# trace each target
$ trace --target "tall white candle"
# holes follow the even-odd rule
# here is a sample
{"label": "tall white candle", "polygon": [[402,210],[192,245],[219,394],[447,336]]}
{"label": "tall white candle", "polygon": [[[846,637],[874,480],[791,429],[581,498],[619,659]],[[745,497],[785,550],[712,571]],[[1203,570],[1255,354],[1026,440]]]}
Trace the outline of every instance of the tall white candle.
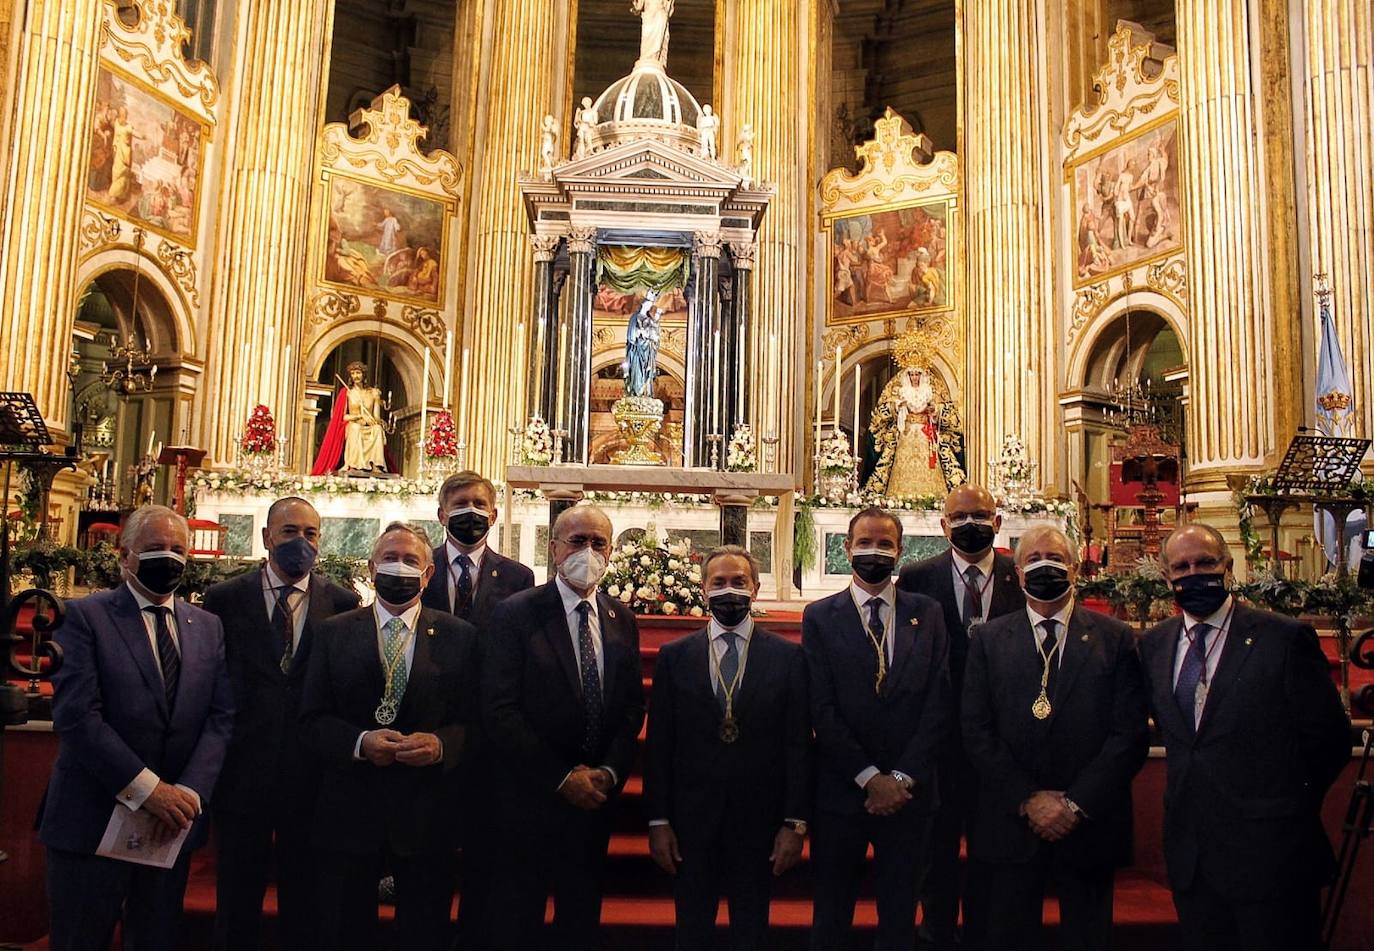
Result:
{"label": "tall white candle", "polygon": [[251,373],[250,369],[251,351],[250,343],[244,342],[242,349],[242,374],[240,386],[242,405],[236,421],[237,425],[246,427],[246,421],[252,409],[250,389],[251,385]]}
{"label": "tall white candle", "polygon": [[556,405],[557,409],[553,428],[567,430],[567,424],[565,417],[565,395],[567,388],[567,369],[566,365],[567,349],[567,323],[560,323],[557,368],[558,366],[558,389]]}
{"label": "tall white candle", "polygon": [[424,347],[420,427],[421,454],[423,458],[424,442],[427,436],[427,419],[429,392],[429,382],[431,358],[431,350],[427,343]]}
{"label": "tall white candle", "polygon": [[778,378],[778,370],[780,355],[778,351],[777,333],[771,333],[769,343],[769,354],[765,377],[765,384],[762,390],[765,394],[765,401],[764,411],[760,419],[761,428],[765,431],[761,435],[767,434],[777,425],[774,416],[776,393],[781,388],[781,382]]}
{"label": "tall white candle", "polygon": [[151,456],[153,452],[155,436],[155,430],[150,428],[147,446],[145,453],[146,456]]}
{"label": "tall white candle", "polygon": [[854,447],[853,454],[857,459],[860,454],[860,400],[861,392],[860,388],[861,368],[856,359],[854,371],[854,410],[853,439]]}
{"label": "tall white candle", "polygon": [[723,401],[721,389],[721,340],[719,327],[713,333],[713,384],[712,391],[713,413],[713,433],[723,435],[721,428],[721,405]]}
{"label": "tall white candle", "polygon": [[[458,438],[466,443],[468,436],[468,410],[469,398],[460,402],[459,411],[463,424],[458,429]],[[469,366],[470,348],[464,348],[462,357],[461,382],[467,392],[471,395],[468,385],[469,377]]]}
{"label": "tall white candle", "polygon": [[273,401],[271,395],[270,381],[276,378],[272,365],[275,352],[273,344],[275,329],[270,323],[266,330],[262,364],[260,365],[255,390],[260,396],[260,401],[265,405]]}
{"label": "tall white candle", "polygon": [[832,424],[837,434],[840,428],[841,412],[842,355],[841,346],[837,345],[835,351],[835,381],[834,408]]}
{"label": "tall white candle", "polygon": [[[529,363],[528,355],[525,351],[525,330],[523,321],[520,321],[517,326],[515,349],[517,379],[516,394],[521,392],[520,380],[525,380],[523,389],[527,392],[529,383],[527,379]],[[514,412],[517,425],[521,419],[523,414],[519,399],[517,400]]]}
{"label": "tall white candle", "polygon": [[[284,349],[282,371],[280,375],[283,390],[278,397],[279,406],[284,408],[290,406],[294,401],[294,369],[292,363],[292,345],[288,342]],[[294,409],[290,415],[282,415],[283,423],[294,415]]]}
{"label": "tall white candle", "polygon": [[450,409],[453,340],[453,333],[450,329],[446,336],[442,403],[444,409]]}
{"label": "tall white candle", "polygon": [[822,421],[822,385],[823,361],[817,359],[814,385],[815,391],[815,438],[817,442],[816,449],[819,453],[819,443]]}

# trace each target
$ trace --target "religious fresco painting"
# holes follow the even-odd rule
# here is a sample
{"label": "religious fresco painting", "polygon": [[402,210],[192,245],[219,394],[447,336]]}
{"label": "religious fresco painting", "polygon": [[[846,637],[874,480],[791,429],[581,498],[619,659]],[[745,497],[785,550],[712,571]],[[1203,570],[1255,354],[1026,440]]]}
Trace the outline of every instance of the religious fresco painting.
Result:
{"label": "religious fresco painting", "polygon": [[448,206],[439,200],[393,187],[383,186],[339,174],[327,174],[326,248],[323,283],[375,296],[417,301],[437,306],[442,300]]}
{"label": "religious fresco painting", "polygon": [[195,116],[125,76],[102,66],[98,73],[89,156],[87,199],[92,205],[193,248],[198,215],[198,203],[208,126]]}
{"label": "religious fresco painting", "polygon": [[1084,157],[1070,168],[1076,239],[1075,285],[1081,285],[1181,250],[1181,194],[1178,167],[1178,125],[1174,115]]}
{"label": "religious fresco painting", "polygon": [[947,309],[950,303],[948,244],[949,200],[840,216],[829,221],[830,259],[827,323],[874,319],[897,314]]}

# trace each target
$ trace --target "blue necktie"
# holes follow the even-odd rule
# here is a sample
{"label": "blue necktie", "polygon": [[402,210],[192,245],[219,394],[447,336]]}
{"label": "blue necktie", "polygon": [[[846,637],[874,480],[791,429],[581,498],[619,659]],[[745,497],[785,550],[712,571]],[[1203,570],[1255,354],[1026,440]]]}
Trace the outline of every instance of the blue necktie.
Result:
{"label": "blue necktie", "polygon": [[598,754],[601,735],[601,723],[603,711],[602,685],[597,662],[597,655],[590,624],[591,605],[586,601],[581,601],[575,610],[579,613],[578,636],[582,696],[585,714],[584,753],[591,757]]}
{"label": "blue necktie", "polygon": [[1209,624],[1200,623],[1192,629],[1188,650],[1185,655],[1174,690],[1175,700],[1187,723],[1195,730],[1199,713],[1196,703],[1198,687],[1205,675],[1206,663],[1206,646],[1207,634],[1213,629]]}
{"label": "blue necktie", "polygon": [[179,680],[180,666],[180,656],[170,630],[168,619],[172,610],[165,606],[152,605],[143,609],[155,616],[155,638],[157,646],[159,663],[164,683],[165,696],[169,711],[174,705]]}
{"label": "blue necktie", "polygon": [[716,694],[720,710],[724,713],[726,709],[726,685],[733,687],[739,668],[738,637],[734,631],[725,631],[721,636],[725,640],[726,649],[720,660],[719,667],[720,681],[716,686]]}
{"label": "blue necktie", "polygon": [[461,573],[456,584],[454,614],[463,619],[468,619],[472,608],[472,594],[473,588],[471,570],[473,564],[469,556],[464,553],[460,553],[455,560],[461,569]]}

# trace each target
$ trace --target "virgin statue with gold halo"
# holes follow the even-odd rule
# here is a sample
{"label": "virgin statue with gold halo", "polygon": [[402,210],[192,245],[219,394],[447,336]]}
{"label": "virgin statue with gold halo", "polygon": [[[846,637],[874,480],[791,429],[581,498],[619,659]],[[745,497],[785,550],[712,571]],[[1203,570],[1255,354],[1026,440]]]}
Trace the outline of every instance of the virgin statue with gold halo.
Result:
{"label": "virgin statue with gold halo", "polygon": [[871,429],[879,459],[865,488],[891,498],[907,498],[923,496],[943,496],[952,487],[966,481],[960,458],[963,450],[962,424],[957,409],[949,399],[943,383],[930,373],[926,360],[902,368],[884,388],[871,418]]}

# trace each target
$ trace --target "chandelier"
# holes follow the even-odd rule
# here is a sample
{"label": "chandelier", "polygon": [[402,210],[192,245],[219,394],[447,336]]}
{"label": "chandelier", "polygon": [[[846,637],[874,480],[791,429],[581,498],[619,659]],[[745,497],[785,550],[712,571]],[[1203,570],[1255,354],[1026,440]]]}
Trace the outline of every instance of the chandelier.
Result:
{"label": "chandelier", "polygon": [[149,349],[139,346],[134,335],[130,334],[124,343],[116,342],[111,352],[114,364],[107,360],[102,365],[101,379],[106,387],[124,398],[141,391],[146,392],[152,389],[158,368]]}

